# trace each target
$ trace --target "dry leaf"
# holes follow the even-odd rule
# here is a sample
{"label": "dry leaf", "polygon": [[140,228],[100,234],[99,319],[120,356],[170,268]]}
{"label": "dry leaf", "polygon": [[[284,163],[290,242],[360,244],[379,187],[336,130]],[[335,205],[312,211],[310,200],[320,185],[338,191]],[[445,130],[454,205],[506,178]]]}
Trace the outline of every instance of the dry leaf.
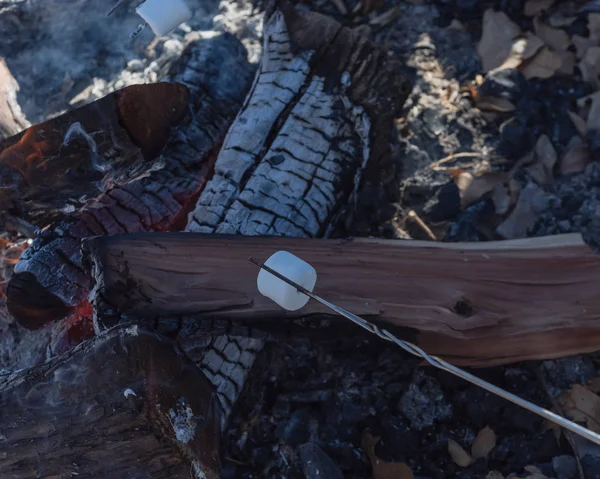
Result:
{"label": "dry leaf", "polygon": [[529,0],[525,3],[524,10],[524,14],[529,17],[534,16],[549,8],[554,4],[555,0]]}
{"label": "dry leaf", "polygon": [[539,137],[534,150],[534,163],[524,168],[539,185],[545,185],[552,184],[554,177],[553,171],[557,158],[556,152],[552,144],[546,134]]}
{"label": "dry leaf", "polygon": [[474,441],[471,448],[471,456],[476,460],[480,458],[486,458],[495,446],[496,444],[496,436],[494,432],[490,427],[486,426],[486,427],[480,430],[477,435]]}
{"label": "dry leaf", "polygon": [[533,182],[526,185],[521,191],[515,207],[506,220],[496,228],[496,232],[502,237],[506,239],[512,239],[525,238],[528,232],[533,226],[537,220],[538,216],[534,206],[540,196],[545,194],[543,190]]}
{"label": "dry leaf", "polygon": [[515,111],[516,107],[513,103],[508,100],[501,97],[481,96],[477,98],[476,105],[477,108],[483,111],[492,111],[496,112],[507,113]]}
{"label": "dry leaf", "polygon": [[449,29],[453,29],[463,31],[465,31],[465,28],[463,24],[458,20],[457,19],[453,19],[447,28]]}
{"label": "dry leaf", "polygon": [[459,190],[461,199],[461,204],[464,209],[475,202],[479,201],[482,197],[491,192],[494,188],[494,182],[492,181],[485,175],[474,177],[471,173],[464,171],[459,174],[455,179],[455,182]]}
{"label": "dry leaf", "polygon": [[598,44],[600,40],[600,13],[589,13],[587,17],[588,21],[589,40],[593,44]]}
{"label": "dry leaf", "polygon": [[482,62],[483,69],[486,73],[495,68],[503,64],[510,55],[513,42],[521,33],[519,26],[510,20],[510,19],[504,12],[497,12],[490,8],[485,11],[483,18],[483,30],[481,39],[477,46],[477,51]]}
{"label": "dry leaf", "polygon": [[456,442],[451,439],[448,439],[448,451],[453,460],[458,466],[463,467],[467,467],[472,464],[475,460]]}
{"label": "dry leaf", "polygon": [[583,172],[590,161],[590,157],[588,149],[583,143],[582,139],[579,137],[575,137],[570,140],[566,153],[560,162],[560,174],[563,175],[574,174]]}
{"label": "dry leaf", "polygon": [[584,138],[587,133],[587,126],[585,120],[578,115],[578,114],[571,111],[567,111],[568,114],[579,134]]}
{"label": "dry leaf", "polygon": [[591,103],[589,113],[588,113],[586,125],[588,129],[588,131],[593,130],[600,131],[600,95],[595,94],[600,92],[595,92],[597,93],[591,95]]}
{"label": "dry leaf", "polygon": [[577,35],[573,35],[571,40],[576,49],[576,56],[579,60],[583,57],[587,49],[591,45],[591,41],[587,38]]}
{"label": "dry leaf", "polygon": [[558,72],[568,75],[573,75],[577,64],[575,53],[568,51],[564,51],[558,53],[561,59],[561,65]]}
{"label": "dry leaf", "polygon": [[572,418],[572,420],[585,424],[587,428],[597,433],[600,433],[600,397],[584,386],[576,384],[570,389],[566,391],[559,397],[559,401],[564,410],[566,415]]}
{"label": "dry leaf", "polygon": [[566,51],[570,44],[570,40],[568,34],[563,30],[558,28],[554,28],[544,23],[540,17],[535,17],[533,22],[535,34],[549,47],[557,51]]}
{"label": "dry leaf", "polygon": [[406,464],[402,463],[390,462],[384,461],[378,458],[375,453],[375,445],[379,442],[380,438],[378,437],[373,437],[370,433],[365,433],[362,439],[362,449],[369,458],[371,463],[373,479],[413,479],[414,477],[412,471]]}
{"label": "dry leaf", "polygon": [[599,86],[598,79],[600,71],[600,47],[596,46],[591,46],[586,49],[586,51],[578,65],[582,75],[582,79],[595,87]]}
{"label": "dry leaf", "polygon": [[522,55],[523,61],[532,57],[544,46],[544,42],[541,39],[531,32],[526,32],[526,39],[525,37],[526,45],[524,51]]}
{"label": "dry leaf", "polygon": [[543,47],[536,55],[521,68],[522,72],[527,79],[536,78],[548,78],[554,75],[557,70],[561,67],[562,63],[560,55],[547,47]]}

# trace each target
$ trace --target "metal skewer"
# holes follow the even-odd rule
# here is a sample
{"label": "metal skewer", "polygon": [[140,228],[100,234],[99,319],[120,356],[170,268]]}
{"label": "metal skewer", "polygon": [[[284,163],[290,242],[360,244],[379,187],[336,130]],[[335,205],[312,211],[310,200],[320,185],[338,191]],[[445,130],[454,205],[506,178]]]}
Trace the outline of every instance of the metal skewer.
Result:
{"label": "metal skewer", "polygon": [[431,356],[414,344],[398,339],[387,330],[378,328],[376,325],[329,302],[315,294],[252,257],[249,261],[297,289],[301,293],[315,300],[383,339],[393,342],[408,352],[423,359],[433,366],[451,373],[528,410],[574,433],[600,445],[600,435],[553,412],[532,403],[487,382],[435,356]]}

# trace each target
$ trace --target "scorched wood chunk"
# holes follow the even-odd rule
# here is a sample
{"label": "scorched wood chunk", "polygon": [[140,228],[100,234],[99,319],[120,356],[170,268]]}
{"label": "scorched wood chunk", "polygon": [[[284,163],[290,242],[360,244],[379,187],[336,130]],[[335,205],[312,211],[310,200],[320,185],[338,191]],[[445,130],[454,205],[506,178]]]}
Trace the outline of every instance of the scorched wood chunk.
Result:
{"label": "scorched wood chunk", "polygon": [[[324,16],[312,13],[300,13],[287,4],[270,17],[265,26],[263,57],[248,96],[227,133],[214,165],[214,173],[204,187],[189,218],[186,231],[217,234],[327,237],[345,209],[352,210],[365,170],[375,171],[388,160],[393,129],[393,117],[397,116],[410,90],[410,83],[401,73],[401,65],[388,59],[386,51],[375,47],[351,30]],[[179,336],[181,345],[214,383],[224,412],[223,426],[243,386],[246,376],[265,340],[259,334],[245,338],[254,331],[224,328],[229,334],[219,335],[223,330],[215,321],[209,323],[218,328],[210,332],[198,319],[180,321],[160,306],[162,302],[179,303],[179,291],[171,290],[165,295],[128,282],[126,270],[119,279],[124,297],[106,309],[100,306],[102,277],[94,274],[93,302],[99,304],[96,312],[97,328],[111,324],[123,314],[144,316],[161,327],[186,326]],[[205,320],[213,320],[222,307],[225,317],[231,305],[243,312],[256,298],[220,290],[200,280],[197,291],[201,298],[192,308],[206,301],[201,307]],[[184,273],[193,282],[202,277],[204,268]],[[358,312],[376,312],[359,300],[353,304]],[[149,265],[160,258],[140,250]],[[227,235],[214,240],[227,247]],[[144,315],[142,305],[149,306],[150,315]],[[174,316],[191,312],[177,309]]]}
{"label": "scorched wood chunk", "polygon": [[[217,35],[209,38],[196,37],[188,46],[172,80],[183,83],[134,86],[98,101],[88,107],[80,122],[86,132],[94,132],[106,142],[95,142],[106,147],[116,161],[122,162],[130,155],[136,160],[126,168],[115,168],[116,174],[109,177],[96,170],[101,181],[99,192],[63,215],[63,219],[47,227],[25,252],[16,266],[7,290],[9,312],[26,328],[36,328],[72,313],[87,297],[88,280],[81,266],[80,241],[83,237],[131,232],[183,229],[187,212],[213,170],[214,152],[241,103],[252,74],[241,45],[232,35]],[[153,158],[167,138],[165,127],[174,119],[179,119],[181,112],[185,117],[178,123],[161,155]],[[227,69],[217,74],[210,66],[220,61]],[[108,125],[86,126],[85,121],[96,122],[108,118]],[[86,162],[92,152],[84,140]],[[166,89],[172,93],[162,98],[157,94]],[[1,154],[12,158],[11,146]],[[225,62],[220,60],[227,51],[232,57]],[[66,122],[62,134],[73,121],[72,116]],[[44,181],[48,181],[42,169],[39,177]],[[99,145],[95,156],[102,157]],[[117,145],[126,145],[125,150]]]}
{"label": "scorched wood chunk", "polygon": [[154,479],[178,477],[217,478],[219,469],[219,407],[212,385],[191,361],[170,340],[134,325],[123,325],[107,331],[67,353],[34,368],[0,376],[0,477],[13,479],[37,477],[150,477]]}

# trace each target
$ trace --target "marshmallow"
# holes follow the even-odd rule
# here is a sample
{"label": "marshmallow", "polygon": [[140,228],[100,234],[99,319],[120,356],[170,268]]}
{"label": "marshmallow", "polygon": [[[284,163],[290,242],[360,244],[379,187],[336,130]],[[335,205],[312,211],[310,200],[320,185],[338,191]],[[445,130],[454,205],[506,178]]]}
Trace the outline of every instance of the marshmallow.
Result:
{"label": "marshmallow", "polygon": [[191,10],[184,0],[147,0],[137,7],[136,11],[152,29],[156,36],[160,37],[169,33],[183,23],[191,19],[193,14]]}
{"label": "marshmallow", "polygon": [[[257,284],[258,288],[261,294],[269,298],[283,308],[289,311],[295,311],[300,309],[306,305],[310,298],[293,287],[262,268],[258,273]],[[312,292],[317,280],[317,275],[316,271],[312,266],[296,256],[286,251],[278,251],[268,258],[264,264],[292,281]]]}

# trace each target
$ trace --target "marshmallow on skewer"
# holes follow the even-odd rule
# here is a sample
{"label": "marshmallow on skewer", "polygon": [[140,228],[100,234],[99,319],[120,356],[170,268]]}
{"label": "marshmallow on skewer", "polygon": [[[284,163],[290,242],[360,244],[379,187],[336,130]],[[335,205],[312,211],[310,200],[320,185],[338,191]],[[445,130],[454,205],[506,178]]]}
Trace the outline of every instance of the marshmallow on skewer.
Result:
{"label": "marshmallow on skewer", "polygon": [[[262,268],[258,273],[257,284],[258,288],[261,294],[269,298],[283,308],[289,311],[295,311],[300,309],[306,305],[310,298],[293,287]],[[286,251],[278,251],[267,259],[264,265],[279,273],[299,285],[312,292],[317,280],[317,274],[315,269],[311,265],[294,255]]]}
{"label": "marshmallow on skewer", "polygon": [[157,37],[163,36],[169,33],[183,23],[191,19],[193,14],[191,10],[184,0],[147,0],[137,7],[136,11],[145,21],[150,26]]}

